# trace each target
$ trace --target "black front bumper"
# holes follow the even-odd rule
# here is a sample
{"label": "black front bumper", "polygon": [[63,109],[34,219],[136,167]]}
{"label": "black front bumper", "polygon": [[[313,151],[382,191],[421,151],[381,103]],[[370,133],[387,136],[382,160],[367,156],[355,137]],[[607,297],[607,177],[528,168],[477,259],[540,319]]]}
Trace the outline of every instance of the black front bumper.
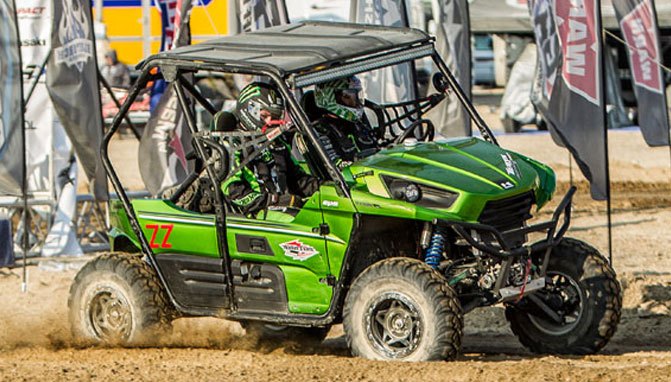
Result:
{"label": "black front bumper", "polygon": [[[438,219],[433,222],[436,225],[453,229],[457,234],[475,248],[490,255],[502,258],[508,258],[535,253],[556,246],[561,240],[568,229],[570,223],[572,198],[576,190],[575,186],[571,187],[554,212],[551,220],[503,232],[490,225]],[[535,232],[543,232],[547,235],[545,239],[531,244],[525,244],[514,246],[504,237],[511,236],[526,235]],[[485,242],[479,239],[484,236],[492,238],[492,242]]]}

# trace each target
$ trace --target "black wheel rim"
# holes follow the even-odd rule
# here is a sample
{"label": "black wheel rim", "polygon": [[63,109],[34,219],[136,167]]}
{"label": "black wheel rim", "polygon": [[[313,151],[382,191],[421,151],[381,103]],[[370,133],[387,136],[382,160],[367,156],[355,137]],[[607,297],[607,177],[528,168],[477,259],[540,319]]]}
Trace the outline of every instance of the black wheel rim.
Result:
{"label": "black wheel rim", "polygon": [[561,272],[551,271],[547,271],[548,281],[545,288],[541,291],[537,292],[538,296],[546,301],[548,306],[560,316],[562,322],[557,322],[543,315],[528,314],[531,323],[539,330],[547,334],[557,336],[563,335],[573,330],[578,324],[584,312],[584,293],[578,283],[572,277]]}
{"label": "black wheel rim", "polygon": [[388,358],[405,358],[414,352],[420,344],[423,328],[420,312],[413,301],[403,294],[395,292],[388,292],[381,295],[370,303],[366,312],[364,319],[368,340],[379,353]]}
{"label": "black wheel rim", "polygon": [[119,293],[109,288],[107,288],[96,291],[88,306],[88,317],[90,325],[94,332],[97,338],[106,341],[126,341],[130,336],[132,325],[132,315],[130,306],[125,297]]}

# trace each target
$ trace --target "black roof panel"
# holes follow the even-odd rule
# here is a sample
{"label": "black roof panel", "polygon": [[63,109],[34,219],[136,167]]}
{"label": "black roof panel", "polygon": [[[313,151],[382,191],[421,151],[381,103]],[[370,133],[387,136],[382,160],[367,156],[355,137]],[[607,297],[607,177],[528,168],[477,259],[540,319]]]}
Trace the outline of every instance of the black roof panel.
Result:
{"label": "black roof panel", "polygon": [[353,58],[393,50],[431,41],[431,37],[419,30],[407,28],[397,28],[357,24],[325,22],[305,22],[274,27],[252,32],[210,40],[194,45],[182,47],[150,56],[144,64],[159,59],[194,61],[200,61],[211,64],[229,64],[243,67],[257,65],[276,71],[280,74],[289,74],[320,66],[326,66]]}

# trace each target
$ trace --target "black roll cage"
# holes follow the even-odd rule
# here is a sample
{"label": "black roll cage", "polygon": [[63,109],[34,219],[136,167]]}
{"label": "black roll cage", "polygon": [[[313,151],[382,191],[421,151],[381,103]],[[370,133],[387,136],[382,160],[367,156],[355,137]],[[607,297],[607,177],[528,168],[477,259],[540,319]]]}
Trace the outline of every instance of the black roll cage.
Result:
{"label": "black roll cage", "polygon": [[[192,136],[195,150],[200,159],[207,158],[205,143],[199,138],[196,123],[187,93],[212,114],[218,111],[183,75],[197,71],[211,71],[267,77],[275,84],[285,100],[301,134],[309,139],[332,180],[335,182],[337,191],[347,198],[351,197],[349,188],[339,170],[330,160],[310,124],[309,119],[289,89],[289,85],[296,87],[307,86],[311,83],[300,80],[318,75],[322,67],[304,73],[295,73],[288,75],[281,70],[266,64],[242,65],[238,62],[207,62],[185,58],[173,58],[158,54],[142,63],[140,76],[131,88],[129,94],[104,137],[100,148],[103,165],[128,217],[130,224],[149,263],[156,272],[170,299],[178,310],[187,314],[225,316],[234,319],[254,319],[295,325],[327,325],[335,320],[349,268],[345,267],[340,278],[336,283],[330,307],[322,316],[298,315],[276,315],[268,314],[254,315],[236,312],[230,256],[226,240],[225,205],[221,193],[215,192],[215,223],[220,254],[223,261],[229,300],[229,312],[214,311],[207,308],[191,308],[180,305],[169,290],[167,281],[159,268],[153,251],[147,239],[143,234],[138,218],[111,162],[108,154],[110,141],[119,128],[131,105],[148,82],[162,78],[173,86]],[[469,114],[485,140],[498,145],[494,136],[442,59],[434,49],[432,39],[416,46],[426,48],[427,56],[431,56],[439,71],[444,75],[451,90]],[[383,59],[388,51],[347,62],[350,72],[343,72],[341,77],[384,67],[392,64],[364,67],[363,63]],[[216,179],[213,161],[204,160],[205,169],[211,181]],[[338,72],[337,62],[326,70]],[[350,254],[349,248],[343,263],[348,261]],[[356,73],[356,64],[363,68]],[[396,49],[397,54],[406,47]],[[360,217],[355,215],[356,222],[360,221]],[[154,69],[161,69],[159,74]],[[358,224],[352,229],[357,230]]]}

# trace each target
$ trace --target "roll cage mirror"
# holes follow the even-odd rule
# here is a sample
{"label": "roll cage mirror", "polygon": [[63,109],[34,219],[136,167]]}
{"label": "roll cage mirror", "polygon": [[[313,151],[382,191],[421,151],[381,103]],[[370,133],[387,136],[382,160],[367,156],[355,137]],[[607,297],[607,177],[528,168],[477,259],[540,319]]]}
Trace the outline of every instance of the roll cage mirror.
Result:
{"label": "roll cage mirror", "polygon": [[449,90],[449,84],[445,76],[440,72],[436,72],[432,77],[432,83],[434,87],[439,93],[444,94]]}

